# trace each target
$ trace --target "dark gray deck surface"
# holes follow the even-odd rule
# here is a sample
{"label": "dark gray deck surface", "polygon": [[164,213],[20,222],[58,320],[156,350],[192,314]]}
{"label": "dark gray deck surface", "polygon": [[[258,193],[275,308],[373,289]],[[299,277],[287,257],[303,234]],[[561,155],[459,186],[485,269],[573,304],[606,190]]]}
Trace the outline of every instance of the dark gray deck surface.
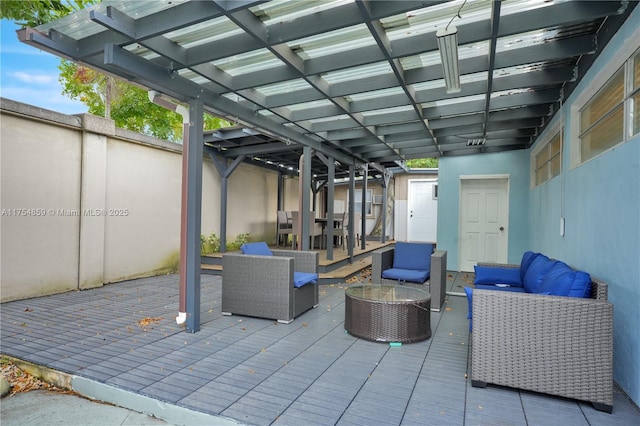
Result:
{"label": "dark gray deck surface", "polygon": [[[202,275],[202,325],[199,333],[186,333],[174,322],[178,304],[178,276],[168,275],[112,284],[100,288],[1,304],[1,346],[2,353],[113,387],[114,395],[127,391],[169,404],[254,425],[379,425],[473,425],[502,424],[525,425],[640,425],[640,412],[616,389],[613,415],[599,412],[587,403],[499,387],[473,388],[467,378],[469,340],[466,298],[449,295],[442,313],[432,312],[432,337],[425,341],[396,347],[355,338],[344,331],[344,285],[322,286],[320,305],[286,325],[263,319],[220,315],[221,277]],[[449,289],[459,293],[463,274],[450,273]],[[153,317],[156,321],[143,328],[138,321]],[[149,405],[139,410],[149,412]],[[162,418],[162,412],[151,413]]]}

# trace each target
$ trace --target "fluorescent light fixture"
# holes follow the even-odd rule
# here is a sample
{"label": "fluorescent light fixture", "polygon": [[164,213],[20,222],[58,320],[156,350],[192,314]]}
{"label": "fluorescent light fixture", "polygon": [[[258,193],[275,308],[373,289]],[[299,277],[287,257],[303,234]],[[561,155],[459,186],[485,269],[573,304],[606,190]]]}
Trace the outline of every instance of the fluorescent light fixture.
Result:
{"label": "fluorescent light fixture", "polygon": [[450,26],[443,29],[439,29],[436,33],[437,40],[441,58],[443,69],[445,84],[447,93],[453,93],[460,92],[460,76],[458,58],[458,52],[457,29],[455,26]]}

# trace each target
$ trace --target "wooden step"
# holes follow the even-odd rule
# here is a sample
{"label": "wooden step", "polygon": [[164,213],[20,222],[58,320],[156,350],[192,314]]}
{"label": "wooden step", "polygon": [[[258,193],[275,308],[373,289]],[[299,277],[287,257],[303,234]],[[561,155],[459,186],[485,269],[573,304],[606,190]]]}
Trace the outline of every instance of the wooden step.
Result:
{"label": "wooden step", "polygon": [[319,277],[321,284],[330,283],[345,282],[350,279],[355,277],[360,278],[366,278],[359,276],[363,270],[371,267],[372,261],[372,257],[368,256],[355,261],[351,264],[338,268],[329,272],[319,274]]}

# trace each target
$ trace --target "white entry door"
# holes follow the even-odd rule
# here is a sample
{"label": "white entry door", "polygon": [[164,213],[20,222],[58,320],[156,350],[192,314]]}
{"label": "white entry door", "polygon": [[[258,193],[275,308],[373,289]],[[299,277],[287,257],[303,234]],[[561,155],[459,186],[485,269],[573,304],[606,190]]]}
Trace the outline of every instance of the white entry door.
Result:
{"label": "white entry door", "polygon": [[508,225],[508,177],[496,177],[494,178],[483,178],[461,179],[460,205],[459,254],[459,271],[471,271],[478,262],[491,262],[506,263],[507,259]]}
{"label": "white entry door", "polygon": [[408,193],[407,230],[407,241],[436,242],[437,228],[437,200],[434,187],[438,184],[436,180],[416,180],[408,180],[409,189]]}

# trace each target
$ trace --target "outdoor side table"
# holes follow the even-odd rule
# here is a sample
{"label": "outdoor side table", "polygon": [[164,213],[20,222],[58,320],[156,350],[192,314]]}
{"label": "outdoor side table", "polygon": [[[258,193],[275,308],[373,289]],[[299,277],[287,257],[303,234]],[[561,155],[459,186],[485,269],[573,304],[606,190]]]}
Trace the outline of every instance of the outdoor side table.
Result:
{"label": "outdoor side table", "polygon": [[358,285],[349,287],[345,291],[345,330],[355,336],[374,341],[383,342],[414,342],[426,339],[431,336],[430,315],[431,295],[424,291],[408,287],[392,285],[377,285]]}

